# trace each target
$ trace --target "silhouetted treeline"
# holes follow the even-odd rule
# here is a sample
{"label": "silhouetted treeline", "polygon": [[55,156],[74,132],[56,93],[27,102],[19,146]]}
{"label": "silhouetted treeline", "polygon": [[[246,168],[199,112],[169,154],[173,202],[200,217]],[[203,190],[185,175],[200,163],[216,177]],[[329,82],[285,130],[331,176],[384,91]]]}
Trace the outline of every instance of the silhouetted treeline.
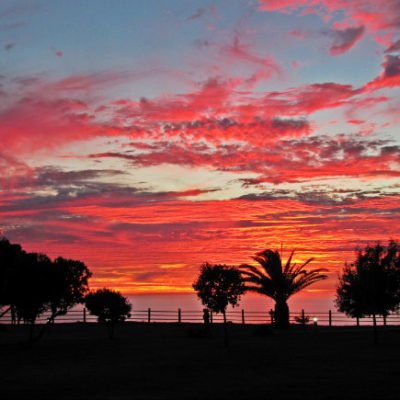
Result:
{"label": "silhouetted treeline", "polygon": [[[287,302],[290,297],[316,282],[327,278],[325,268],[311,269],[306,268],[313,258],[308,259],[305,263],[298,265],[292,262],[294,252],[291,253],[287,261],[283,264],[279,252],[267,249],[256,254],[253,258],[259,265],[242,264],[238,269],[234,266],[203,264],[198,278],[193,286],[203,304],[213,311],[225,314],[225,309],[228,304],[235,306],[240,299],[240,294],[250,291],[272,298],[275,302],[275,308],[273,315],[275,326],[285,328],[289,326],[289,308]],[[367,245],[365,249],[356,249],[356,260],[350,264],[346,264],[339,279],[339,284],[337,290],[336,304],[339,310],[352,317],[372,316],[376,328],[376,315],[385,317],[392,311],[398,310],[400,305],[400,244],[391,239],[386,247],[379,243],[374,246]],[[227,300],[231,288],[225,281],[221,269],[240,275],[240,281],[235,282],[237,295],[233,302]],[[299,321],[303,324],[307,322],[303,316]],[[223,307],[214,307],[221,302]]]}
{"label": "silhouetted treeline", "polygon": [[[92,274],[83,262],[61,257],[51,260],[47,255],[39,253],[28,253],[18,244],[12,244],[7,238],[0,238],[0,317],[9,312],[13,323],[22,321],[31,325],[30,334],[30,341],[35,341],[41,337],[45,331],[59,315],[64,315],[74,306],[80,303],[84,303],[91,314],[96,315],[99,322],[106,323],[110,330],[110,337],[113,337],[114,325],[118,322],[123,322],[130,314],[131,306],[125,297],[118,292],[106,288],[89,293],[89,279]],[[45,312],[50,313],[47,322],[34,338],[34,326],[37,319]]]}
{"label": "silhouetted treeline", "polygon": [[19,244],[12,244],[4,237],[0,241],[0,306],[6,308],[3,313],[10,312],[13,322],[21,320],[32,325],[31,336],[32,340],[33,327],[38,317],[45,312],[49,312],[48,324],[52,324],[57,316],[64,315],[75,305],[83,301],[84,297],[88,290],[88,283],[91,273],[83,262],[59,257],[52,261],[47,255],[39,253],[29,253],[23,250]]}
{"label": "silhouetted treeline", "polygon": [[[0,238],[0,317],[9,311],[13,322],[24,321],[33,327],[38,317],[45,312],[49,313],[48,326],[59,316],[65,314],[77,303],[85,303],[90,313],[97,316],[99,321],[108,324],[112,336],[114,323],[125,321],[131,310],[131,305],[120,293],[107,289],[103,289],[89,293],[88,280],[92,274],[83,262],[59,257],[53,260],[44,254],[27,252],[18,244],[11,244],[7,238]],[[309,286],[327,277],[323,268],[313,269],[306,268],[313,259],[308,259],[305,263],[298,265],[292,262],[294,251],[283,265],[279,251],[267,249],[256,254],[253,258],[258,265],[243,264],[238,267],[206,263],[201,266],[201,272],[193,286],[202,302],[210,311],[223,313],[226,325],[226,309],[229,304],[235,306],[239,303],[241,295],[249,291],[256,292],[273,299],[276,303],[273,317],[276,327],[289,327],[289,310],[287,301],[291,296]],[[392,239],[386,246],[378,244],[357,250],[356,259],[353,263],[345,265],[339,280],[336,301],[338,309],[352,317],[372,316],[376,326],[376,315],[388,316],[389,312],[400,309],[400,244]]]}

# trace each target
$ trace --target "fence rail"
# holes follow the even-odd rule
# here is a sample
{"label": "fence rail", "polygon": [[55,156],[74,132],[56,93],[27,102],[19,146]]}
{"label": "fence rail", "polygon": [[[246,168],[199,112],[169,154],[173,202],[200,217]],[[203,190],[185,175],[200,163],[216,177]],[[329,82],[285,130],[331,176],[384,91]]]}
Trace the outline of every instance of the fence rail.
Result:
{"label": "fence rail", "polygon": [[[318,311],[317,312],[302,310],[291,312],[289,317],[290,323],[297,324],[316,324],[326,326],[349,326],[353,325],[362,326],[372,325],[373,321],[372,317],[356,318],[351,318],[342,313],[329,311],[324,312]],[[203,311],[195,310],[184,310],[180,308],[173,310],[158,310],[149,308],[142,310],[133,310],[127,321],[134,322],[159,323],[203,323]],[[243,309],[241,310],[229,310],[226,314],[228,321],[237,324],[254,324],[273,323],[273,314],[272,310],[263,312],[261,311],[247,311]],[[56,318],[55,323],[97,322],[97,318],[89,314],[85,307],[79,310],[71,310],[65,315]],[[379,316],[377,319],[377,325],[400,325],[400,314],[393,313],[385,317]],[[5,324],[19,323],[12,319],[12,315],[8,312],[0,318],[0,323]],[[211,313],[210,317],[212,323],[223,323],[223,316],[220,314]],[[45,323],[50,315],[45,313],[37,319],[37,323]]]}

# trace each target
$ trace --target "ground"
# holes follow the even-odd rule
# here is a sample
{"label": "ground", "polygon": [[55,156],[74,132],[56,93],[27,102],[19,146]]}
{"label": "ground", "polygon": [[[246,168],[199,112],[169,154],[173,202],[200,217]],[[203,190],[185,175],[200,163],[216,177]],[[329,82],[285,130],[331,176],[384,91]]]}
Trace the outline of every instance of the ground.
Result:
{"label": "ground", "polygon": [[262,331],[262,335],[255,336],[254,332],[261,329],[253,325],[230,325],[230,345],[224,348],[221,324],[213,326],[211,337],[196,337],[200,325],[127,323],[119,326],[113,340],[108,339],[105,327],[97,324],[58,324],[40,341],[30,348],[22,343],[28,335],[26,327],[0,326],[0,368],[1,398],[5,400],[20,399],[95,400],[116,399],[272,399],[399,399],[400,381],[398,377],[400,355],[400,328],[381,328],[378,345],[373,345],[371,328],[296,327],[286,331]]}

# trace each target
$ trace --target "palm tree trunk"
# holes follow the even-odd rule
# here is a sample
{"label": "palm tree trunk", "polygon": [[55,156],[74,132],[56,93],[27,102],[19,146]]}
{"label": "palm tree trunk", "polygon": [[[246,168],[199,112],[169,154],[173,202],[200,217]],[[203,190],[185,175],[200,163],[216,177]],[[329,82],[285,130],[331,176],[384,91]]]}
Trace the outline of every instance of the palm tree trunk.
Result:
{"label": "palm tree trunk", "polygon": [[289,326],[289,308],[285,299],[277,299],[275,305],[275,326],[278,328],[288,328]]}

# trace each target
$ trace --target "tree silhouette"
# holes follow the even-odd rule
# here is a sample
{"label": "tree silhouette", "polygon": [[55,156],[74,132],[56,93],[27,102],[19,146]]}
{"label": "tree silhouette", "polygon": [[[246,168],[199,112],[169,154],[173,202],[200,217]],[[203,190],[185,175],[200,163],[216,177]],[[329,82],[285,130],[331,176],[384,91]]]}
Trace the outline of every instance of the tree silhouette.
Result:
{"label": "tree silhouette", "polygon": [[131,306],[126,298],[119,292],[104,288],[87,294],[85,298],[85,304],[90,313],[98,317],[98,321],[107,325],[109,329],[109,336],[112,340],[114,336],[114,330],[115,324],[123,321],[130,316]]}
{"label": "tree silhouette", "polygon": [[289,309],[287,301],[291,296],[318,281],[325,279],[327,276],[321,273],[327,271],[324,269],[319,269],[305,270],[305,268],[314,258],[308,259],[305,263],[298,265],[292,262],[294,251],[291,254],[283,268],[282,264],[281,257],[278,251],[267,249],[256,254],[253,259],[259,263],[258,267],[247,264],[241,264],[240,269],[246,291],[253,291],[272,298],[275,302],[275,308],[274,313],[275,321],[275,325],[280,328],[285,328],[289,326]]}
{"label": "tree silhouette", "polygon": [[202,304],[214,312],[223,314],[224,328],[224,341],[226,346],[228,343],[228,337],[226,313],[226,309],[229,304],[233,307],[237,305],[241,295],[244,293],[244,289],[240,273],[237,268],[219,264],[215,265],[204,263],[201,267],[201,271],[199,276],[195,283],[192,285],[198,296],[201,300]]}
{"label": "tree silhouette", "polygon": [[52,264],[51,272],[48,276],[49,280],[49,304],[51,312],[50,319],[52,323],[57,316],[64,315],[76,304],[83,302],[84,296],[88,290],[88,280],[92,274],[84,263],[80,261],[58,257]]}
{"label": "tree silhouette", "polygon": [[23,257],[23,261],[16,269],[15,274],[16,282],[13,282],[13,301],[18,317],[29,323],[33,326],[40,315],[44,312],[48,310],[49,290],[50,286],[49,277],[51,274],[52,262],[46,255],[38,253],[28,253]]}
{"label": "tree silhouette", "polygon": [[14,302],[16,285],[17,284],[16,273],[26,254],[22,249],[20,245],[10,243],[8,239],[4,238],[0,238],[0,306],[1,310],[0,317],[11,311],[13,318],[15,314],[15,306]]}
{"label": "tree silhouette", "polygon": [[377,342],[376,319],[376,315],[388,316],[389,312],[397,309],[400,303],[400,245],[396,242],[391,240],[386,247],[379,244],[379,243],[374,246],[367,245],[364,249],[358,249],[356,255],[356,260],[350,264],[345,264],[341,275],[339,278],[339,284],[337,288],[336,304],[339,310],[352,317],[357,317],[372,316],[374,328],[374,341]]}
{"label": "tree silhouette", "polygon": [[[84,295],[88,289],[88,278],[92,275],[85,264],[79,261],[65,259],[60,257],[53,261],[44,254],[25,252],[20,245],[10,243],[7,239],[3,238],[0,242],[0,306],[6,306],[14,312],[18,318],[23,320],[31,325],[30,334],[30,341],[37,341],[58,315],[64,314],[72,307],[83,300]],[[51,311],[50,316],[37,337],[33,338],[34,326],[37,318],[46,311]]]}

